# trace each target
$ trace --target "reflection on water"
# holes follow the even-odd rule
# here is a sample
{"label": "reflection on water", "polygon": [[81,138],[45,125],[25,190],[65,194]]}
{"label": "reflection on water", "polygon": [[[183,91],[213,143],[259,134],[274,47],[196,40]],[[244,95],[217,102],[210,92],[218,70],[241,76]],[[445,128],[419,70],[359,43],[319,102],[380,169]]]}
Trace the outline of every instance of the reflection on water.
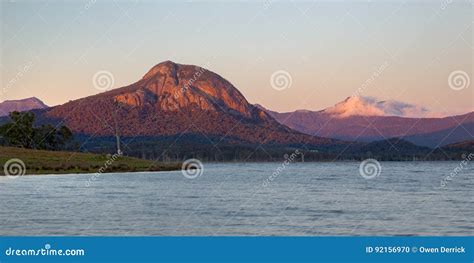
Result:
{"label": "reflection on water", "polygon": [[440,189],[440,182],[457,167],[458,162],[382,162],[382,174],[370,181],[359,176],[359,163],[345,162],[341,163],[293,163],[271,180],[267,180],[280,164],[276,163],[226,164],[205,164],[204,174],[195,179],[186,179],[180,172],[112,174],[102,175],[87,188],[86,183],[91,175],[71,175],[27,176],[15,179],[0,177],[0,235],[312,235],[472,235],[474,230],[473,166],[469,166]]}

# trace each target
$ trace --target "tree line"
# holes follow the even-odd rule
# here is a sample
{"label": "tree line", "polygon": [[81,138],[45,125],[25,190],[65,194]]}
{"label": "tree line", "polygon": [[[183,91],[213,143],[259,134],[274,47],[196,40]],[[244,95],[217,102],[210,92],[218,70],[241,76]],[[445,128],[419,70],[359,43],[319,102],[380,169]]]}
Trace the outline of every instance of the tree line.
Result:
{"label": "tree line", "polygon": [[0,145],[5,146],[17,147],[30,149],[47,150],[51,150],[55,151],[69,149],[74,145],[73,134],[69,128],[65,126],[56,127],[50,124],[46,124],[35,126],[35,114],[32,112],[20,112],[14,111],[9,114],[9,120],[7,123],[0,126]]}

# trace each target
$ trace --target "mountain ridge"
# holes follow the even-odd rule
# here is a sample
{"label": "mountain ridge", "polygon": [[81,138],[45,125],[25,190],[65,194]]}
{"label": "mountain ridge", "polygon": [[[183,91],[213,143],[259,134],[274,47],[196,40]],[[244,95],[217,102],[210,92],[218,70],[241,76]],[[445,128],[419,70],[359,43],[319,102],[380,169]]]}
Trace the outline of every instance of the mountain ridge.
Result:
{"label": "mountain ridge", "polygon": [[474,112],[459,115],[443,117],[417,118],[394,116],[372,116],[354,115],[341,117],[330,114],[327,110],[315,111],[300,110],[291,112],[280,113],[266,109],[267,113],[283,124],[291,128],[304,133],[312,135],[342,140],[365,142],[369,142],[381,140],[394,137],[399,137],[421,146],[435,148],[442,145],[460,141],[473,139],[474,129]]}
{"label": "mountain ridge", "polygon": [[6,116],[11,112],[15,111],[19,111],[19,112],[32,110],[39,109],[45,109],[50,107],[47,105],[42,101],[36,97],[29,97],[31,98],[27,98],[18,100],[6,100],[0,103],[0,117],[5,116]]}
{"label": "mountain ridge", "polygon": [[[33,110],[37,115],[37,123],[65,124],[85,142],[95,137],[99,138],[96,145],[88,144],[89,149],[105,149],[106,144],[109,150],[115,140],[109,141],[117,133],[125,140],[138,143],[133,146],[142,150],[134,151],[137,155],[145,154],[145,147],[152,147],[155,151],[168,147],[172,147],[174,143],[188,144],[178,149],[186,149],[184,153],[197,151],[204,148],[209,154],[213,149],[220,150],[218,146],[227,147],[226,152],[241,156],[242,152],[252,154],[252,147],[267,145],[283,147],[273,153],[286,149],[304,148],[314,153],[326,153],[331,154],[323,158],[338,158],[339,154],[346,151],[354,156],[359,151],[384,150],[390,143],[378,142],[372,145],[367,143],[395,138],[402,142],[400,154],[408,155],[417,151],[426,152],[422,147],[416,148],[404,141],[421,146],[436,147],[444,145],[436,144],[443,132],[451,134],[450,129],[457,124],[456,138],[445,140],[446,144],[464,140],[471,140],[472,136],[466,136],[461,130],[471,130],[470,126],[458,128],[459,123],[474,123],[474,112],[463,115],[440,118],[411,118],[395,116],[363,116],[350,114],[343,117],[335,117],[333,113],[345,115],[346,111],[314,111],[302,110],[286,113],[279,113],[266,109],[262,106],[250,104],[239,90],[223,77],[207,69],[198,66],[179,64],[168,60],[153,66],[135,83],[98,94],[75,100],[50,108]],[[439,134],[416,136],[438,131],[444,131]],[[354,98],[348,97],[343,103],[350,102]],[[429,143],[419,141],[426,141],[426,137],[431,137]],[[183,153],[176,149],[175,156]],[[413,108],[407,104],[400,104],[404,107]],[[268,154],[268,149],[260,154]],[[178,141],[185,136],[185,141]]]}
{"label": "mountain ridge", "polygon": [[180,64],[169,61],[165,61],[154,66],[138,81],[130,85],[76,100],[38,112],[40,122],[64,121],[69,128],[76,133],[85,134],[93,134],[97,136],[109,136],[115,133],[115,121],[118,120],[117,126],[122,136],[167,136],[186,133],[204,134],[208,136],[220,136],[224,138],[231,138],[254,143],[279,143],[283,144],[292,143],[316,145],[323,145],[337,143],[332,139],[322,138],[311,136],[295,131],[279,123],[264,111],[249,103],[242,94],[228,81],[219,75],[209,70],[197,66]]}

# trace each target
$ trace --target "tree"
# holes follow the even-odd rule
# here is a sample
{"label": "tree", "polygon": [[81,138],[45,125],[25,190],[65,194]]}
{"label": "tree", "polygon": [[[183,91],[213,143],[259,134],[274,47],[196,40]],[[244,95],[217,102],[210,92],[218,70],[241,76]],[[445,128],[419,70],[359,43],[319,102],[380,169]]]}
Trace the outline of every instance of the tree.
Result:
{"label": "tree", "polygon": [[56,136],[57,131],[56,130],[52,125],[48,124],[46,125],[42,125],[39,127],[35,129],[34,136],[34,144],[35,142],[34,148],[39,149],[49,150],[53,150],[58,149],[59,144],[58,143]]}
{"label": "tree", "polygon": [[18,147],[27,148],[33,148],[34,142],[34,132],[33,124],[35,119],[35,115],[33,113],[29,112],[22,113],[18,112],[13,112],[9,115],[12,122],[10,122],[2,126],[1,126],[0,130],[7,144]]}
{"label": "tree", "polygon": [[58,129],[50,124],[47,124],[34,128],[35,115],[31,112],[12,112],[10,115],[11,122],[4,125],[0,126],[0,143],[4,145],[26,148],[49,150],[60,150],[62,149],[73,141],[73,135],[69,128],[62,126]]}
{"label": "tree", "polygon": [[74,137],[72,131],[66,126],[62,126],[57,130],[56,134],[58,145],[60,145],[67,148],[68,144],[72,143]]}

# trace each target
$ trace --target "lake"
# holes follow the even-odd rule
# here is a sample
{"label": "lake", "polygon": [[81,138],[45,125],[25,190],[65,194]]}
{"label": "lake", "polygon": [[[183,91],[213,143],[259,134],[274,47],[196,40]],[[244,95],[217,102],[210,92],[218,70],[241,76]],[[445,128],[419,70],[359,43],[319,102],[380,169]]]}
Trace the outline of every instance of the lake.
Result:
{"label": "lake", "polygon": [[[186,235],[257,235],[309,236],[334,235],[447,235],[474,235],[474,225],[474,170],[472,164],[457,170],[461,162],[381,162],[381,173],[374,178],[366,179],[359,174],[359,162],[339,162],[335,163],[290,163],[285,166],[281,163],[205,163],[201,175],[193,179],[186,178],[180,171],[171,172],[104,174],[92,179],[92,175],[61,175],[27,176],[15,178],[0,177],[0,235],[104,235],[108,236],[165,235],[179,236]],[[450,180],[445,179],[451,174]]]}

